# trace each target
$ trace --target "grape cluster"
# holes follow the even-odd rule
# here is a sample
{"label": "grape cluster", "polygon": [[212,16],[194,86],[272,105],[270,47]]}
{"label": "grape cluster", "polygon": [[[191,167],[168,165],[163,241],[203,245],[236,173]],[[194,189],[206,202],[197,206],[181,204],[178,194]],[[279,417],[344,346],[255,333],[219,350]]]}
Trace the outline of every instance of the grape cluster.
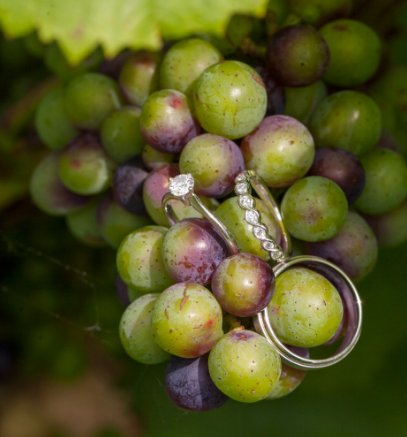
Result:
{"label": "grape cluster", "polygon": [[[98,72],[81,72],[49,93],[39,105],[35,121],[39,136],[51,150],[32,174],[31,192],[34,203],[49,214],[65,216],[70,231],[85,243],[96,246],[107,244],[117,249],[118,288],[128,305],[120,322],[120,338],[128,356],[144,364],[155,364],[169,360],[164,383],[170,397],[178,406],[196,411],[219,407],[229,398],[244,402],[279,398],[296,389],[306,372],[287,366],[265,337],[256,332],[252,318],[267,307],[273,328],[282,342],[302,356],[309,356],[309,348],[331,345],[346,334],[347,320],[341,295],[329,278],[311,268],[294,266],[275,279],[268,254],[255,235],[233,190],[235,178],[244,168],[256,171],[279,201],[285,226],[294,240],[294,252],[319,256],[333,262],[357,282],[374,268],[378,253],[378,243],[392,245],[406,240],[405,223],[407,215],[407,164],[399,148],[389,147],[385,141],[387,124],[384,108],[404,108],[397,91],[381,79],[373,82],[382,58],[382,41],[372,28],[350,17],[352,2],[348,0],[327,1],[270,1],[267,19],[250,26],[243,18],[232,19],[223,42],[206,34],[173,43],[162,53],[124,53],[111,69],[105,62]],[[180,202],[172,202],[179,221],[171,225],[161,205],[171,177],[188,172],[195,180],[195,191],[209,210],[227,227],[241,251],[232,254],[216,230],[195,209]],[[259,198],[254,203],[270,233],[277,241],[281,237],[274,217]],[[368,83],[370,95],[361,92]]]}

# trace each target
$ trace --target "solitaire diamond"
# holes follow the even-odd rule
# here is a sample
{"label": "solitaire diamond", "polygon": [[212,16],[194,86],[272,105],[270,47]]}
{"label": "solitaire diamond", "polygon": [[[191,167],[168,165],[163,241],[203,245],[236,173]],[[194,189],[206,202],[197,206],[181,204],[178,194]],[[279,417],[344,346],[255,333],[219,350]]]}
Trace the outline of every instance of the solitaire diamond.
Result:
{"label": "solitaire diamond", "polygon": [[254,206],[254,200],[251,196],[247,195],[243,195],[239,197],[239,205],[244,208],[247,209],[253,208]]}
{"label": "solitaire diamond", "polygon": [[177,197],[182,197],[193,191],[194,185],[194,180],[192,174],[181,174],[173,178],[170,178],[169,183],[169,190],[171,194]]}
{"label": "solitaire diamond", "polygon": [[245,220],[250,224],[254,225],[258,224],[259,217],[260,217],[258,212],[254,210],[247,210],[245,214]]}

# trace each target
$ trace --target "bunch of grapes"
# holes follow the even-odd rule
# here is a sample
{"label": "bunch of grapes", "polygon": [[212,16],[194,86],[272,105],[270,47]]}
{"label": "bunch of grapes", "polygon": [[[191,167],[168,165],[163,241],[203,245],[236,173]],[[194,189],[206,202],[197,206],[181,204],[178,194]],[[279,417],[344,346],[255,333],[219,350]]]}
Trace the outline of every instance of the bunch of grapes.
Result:
{"label": "bunch of grapes", "polygon": [[[36,125],[39,136],[53,151],[39,164],[31,179],[32,200],[49,214],[66,216],[68,227],[81,241],[98,246],[106,243],[117,249],[118,289],[128,304],[120,323],[122,345],[133,359],[149,365],[169,360],[164,383],[171,398],[178,406],[197,411],[221,406],[228,397],[245,403],[276,398],[292,392],[304,378],[305,372],[285,365],[269,342],[255,330],[252,318],[266,307],[277,336],[298,354],[308,356],[310,348],[333,344],[345,334],[348,323],[339,291],[324,275],[307,267],[293,267],[275,279],[269,257],[244,216],[245,212],[233,192],[235,177],[246,168],[257,172],[279,202],[285,227],[293,238],[295,253],[320,256],[336,264],[356,282],[372,271],[378,256],[378,243],[393,245],[407,239],[407,165],[400,149],[382,128],[389,106],[394,113],[402,103],[394,87],[375,79],[382,58],[383,42],[371,27],[350,17],[351,0],[330,1],[270,1],[266,20],[259,21],[239,15],[230,21],[224,41],[203,34],[170,44],[163,53],[123,53],[116,60],[103,63],[97,72],[82,72],[48,94],[37,109]],[[179,202],[173,202],[179,221],[172,226],[161,205],[171,178],[182,173],[192,174],[200,200],[226,225],[241,251],[232,255],[215,229],[196,210]],[[271,235],[279,240],[279,231],[273,216],[259,198],[255,205]]]}

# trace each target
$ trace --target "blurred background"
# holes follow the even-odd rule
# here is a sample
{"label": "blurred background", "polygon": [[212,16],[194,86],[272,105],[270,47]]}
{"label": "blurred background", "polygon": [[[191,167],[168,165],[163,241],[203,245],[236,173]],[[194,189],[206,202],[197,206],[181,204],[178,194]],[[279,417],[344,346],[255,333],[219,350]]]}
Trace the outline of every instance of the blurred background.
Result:
{"label": "blurred background", "polygon": [[[358,285],[364,305],[363,333],[357,347],[347,359],[334,367],[309,373],[304,382],[293,394],[280,400],[246,404],[230,401],[220,409],[205,413],[185,412],[170,403],[163,386],[164,365],[143,366],[126,357],[119,343],[117,328],[124,307],[117,298],[115,282],[115,253],[112,249],[87,247],[70,235],[63,218],[48,217],[32,204],[28,192],[28,183],[33,169],[46,152],[33,127],[33,113],[42,97],[57,81],[74,73],[78,67],[71,67],[56,43],[41,44],[35,34],[10,38],[10,23],[0,38],[1,86],[0,121],[0,437],[125,437],[148,436],[156,437],[185,436],[285,436],[407,436],[407,337],[406,320],[407,298],[407,243],[391,248],[381,248],[378,263],[373,272]],[[392,64],[407,65],[407,9],[404,2],[384,2],[379,3],[361,2],[361,14],[367,23],[378,23],[388,7],[397,3],[397,10],[381,31],[387,45],[386,57]],[[405,138],[405,124],[398,140]]]}

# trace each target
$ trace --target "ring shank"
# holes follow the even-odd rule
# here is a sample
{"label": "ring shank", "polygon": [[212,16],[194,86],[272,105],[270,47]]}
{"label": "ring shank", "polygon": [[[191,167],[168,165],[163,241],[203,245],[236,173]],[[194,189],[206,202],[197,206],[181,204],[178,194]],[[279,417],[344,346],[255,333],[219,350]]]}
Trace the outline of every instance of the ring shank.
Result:
{"label": "ring shank", "polygon": [[239,249],[235,240],[226,227],[207,207],[205,207],[197,195],[193,191],[186,196],[178,197],[168,192],[163,198],[162,203],[165,213],[171,224],[172,225],[179,221],[178,217],[176,215],[174,210],[170,204],[172,200],[182,201],[186,205],[192,206],[197,212],[201,213],[204,218],[208,220],[224,241],[230,254],[235,254],[239,252]]}

